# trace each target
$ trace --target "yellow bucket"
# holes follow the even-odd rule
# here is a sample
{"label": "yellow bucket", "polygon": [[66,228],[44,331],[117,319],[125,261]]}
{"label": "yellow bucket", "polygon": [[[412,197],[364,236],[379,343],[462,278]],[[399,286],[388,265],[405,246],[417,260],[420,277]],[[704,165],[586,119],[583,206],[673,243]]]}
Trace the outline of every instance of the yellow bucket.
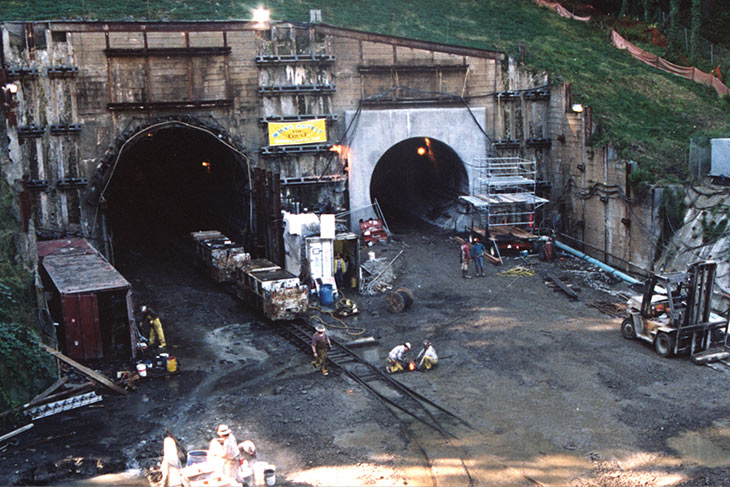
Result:
{"label": "yellow bucket", "polygon": [[166,362],[166,366],[167,372],[172,373],[176,372],[177,370],[177,362],[176,357],[172,356],[169,356]]}

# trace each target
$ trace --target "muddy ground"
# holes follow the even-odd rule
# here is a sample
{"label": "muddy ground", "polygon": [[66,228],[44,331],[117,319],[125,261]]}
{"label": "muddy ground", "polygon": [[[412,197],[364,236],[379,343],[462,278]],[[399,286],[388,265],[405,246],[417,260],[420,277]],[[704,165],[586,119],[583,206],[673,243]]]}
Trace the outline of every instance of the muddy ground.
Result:
{"label": "muddy ground", "polygon": [[[507,258],[503,266],[487,266],[487,277],[463,279],[459,269],[457,245],[444,232],[420,228],[395,235],[394,242],[374,246],[377,258],[388,260],[405,250],[395,265],[397,279],[391,284],[410,288],[416,300],[412,308],[398,315],[387,312],[384,294],[352,297],[357,300],[361,315],[347,320],[350,329],[329,327],[335,337],[346,343],[361,326],[379,345],[357,349],[369,360],[382,365],[389,348],[405,340],[416,344],[429,337],[442,358],[435,371],[400,374],[398,379],[471,423],[472,429],[438,414],[444,427],[456,437],[447,437],[411,421],[412,440],[395,418],[365,390],[336,370],[326,378],[310,366],[311,357],[259,319],[222,287],[192,268],[188,258],[175,252],[139,255],[119,268],[134,286],[136,304],[148,303],[161,314],[171,354],[177,356],[182,373],[171,378],[151,378],[129,396],[104,395],[104,403],[39,420],[0,461],[2,483],[21,485],[75,484],[94,475],[127,471],[126,476],[103,476],[96,484],[145,486],[156,479],[164,430],[169,429],[188,450],[205,448],[219,422],[230,424],[238,440],[253,439],[262,459],[277,465],[277,484],[292,486],[537,486],[605,487],[726,485],[730,467],[730,374],[693,364],[686,358],[660,359],[649,345],[622,339],[618,319],[590,306],[596,302],[620,302],[628,287],[569,257],[546,264],[533,256]],[[542,275],[548,272],[567,278],[581,297],[576,302],[547,285]],[[518,265],[536,272],[531,276],[499,276]],[[59,438],[34,446],[30,443],[50,437]]]}

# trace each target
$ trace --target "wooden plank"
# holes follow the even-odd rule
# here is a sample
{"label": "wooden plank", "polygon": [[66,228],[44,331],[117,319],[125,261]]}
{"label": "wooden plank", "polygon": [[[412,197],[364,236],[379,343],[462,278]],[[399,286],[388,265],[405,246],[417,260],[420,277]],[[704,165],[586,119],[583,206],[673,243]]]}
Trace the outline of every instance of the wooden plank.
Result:
{"label": "wooden plank", "polygon": [[31,404],[36,404],[38,403],[54,392],[59,388],[65,384],[69,379],[67,376],[59,379],[47,389],[35,397],[27,404],[23,407],[27,407]]}
{"label": "wooden plank", "polygon": [[110,389],[123,395],[127,395],[128,391],[120,387],[104,376],[86,367],[72,359],[66,356],[60,352],[53,349],[47,345],[43,344],[43,346],[47,352],[67,364],[78,370],[88,377],[109,388]]}
{"label": "wooden plank", "polygon": [[577,293],[568,287],[559,279],[550,273],[547,274],[548,279],[555,283],[564,293],[573,299],[579,299]]}

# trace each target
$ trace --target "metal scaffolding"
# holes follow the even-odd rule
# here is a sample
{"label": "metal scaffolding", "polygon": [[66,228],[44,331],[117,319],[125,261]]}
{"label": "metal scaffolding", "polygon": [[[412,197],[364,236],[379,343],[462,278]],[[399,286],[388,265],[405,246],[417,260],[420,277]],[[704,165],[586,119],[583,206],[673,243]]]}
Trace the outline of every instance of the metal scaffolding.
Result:
{"label": "metal scaffolding", "polygon": [[536,161],[514,157],[494,157],[475,159],[475,177],[470,195],[459,197],[474,208],[472,226],[485,229],[508,226],[529,229],[533,226],[535,210],[549,201],[536,195]]}

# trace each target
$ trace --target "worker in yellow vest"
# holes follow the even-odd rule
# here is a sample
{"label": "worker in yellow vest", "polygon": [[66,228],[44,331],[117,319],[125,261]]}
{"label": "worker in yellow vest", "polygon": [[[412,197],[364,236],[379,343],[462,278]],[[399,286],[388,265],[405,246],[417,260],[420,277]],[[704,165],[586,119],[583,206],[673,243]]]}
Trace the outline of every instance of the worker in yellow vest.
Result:
{"label": "worker in yellow vest", "polygon": [[342,257],[340,253],[336,253],[334,261],[334,274],[335,280],[338,290],[343,289],[344,285],[344,280],[343,276],[347,271],[347,263]]}

